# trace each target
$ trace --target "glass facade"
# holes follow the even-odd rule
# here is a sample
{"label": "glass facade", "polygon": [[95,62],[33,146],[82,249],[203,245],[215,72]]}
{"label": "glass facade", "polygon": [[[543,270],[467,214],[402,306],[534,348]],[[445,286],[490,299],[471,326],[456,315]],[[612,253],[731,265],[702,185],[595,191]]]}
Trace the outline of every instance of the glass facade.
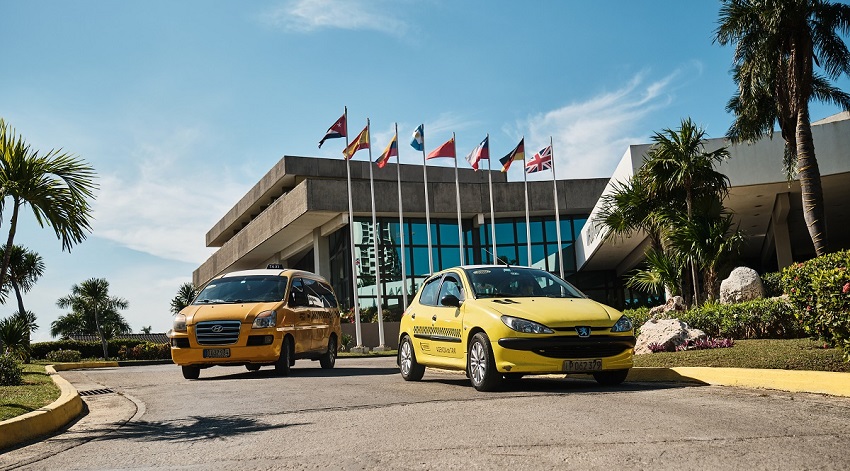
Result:
{"label": "glass facade", "polygon": [[[384,310],[392,313],[388,317],[399,316],[403,308],[403,289],[407,289],[408,303],[428,274],[461,264],[460,255],[459,233],[456,219],[431,219],[430,227],[432,248],[430,261],[428,254],[428,236],[425,219],[408,219],[400,226],[397,218],[377,218],[377,230],[373,230],[371,218],[355,218],[355,250],[358,279],[358,299],[361,310],[377,310],[377,294],[380,289]],[[558,243],[558,228],[553,217],[533,217],[527,230],[525,217],[502,218],[495,220],[496,244],[496,256],[504,263],[537,267],[555,274],[560,273],[559,262],[563,259],[565,278],[592,298],[618,308],[631,307],[646,304],[646,296],[627,292],[620,281],[613,272],[587,272],[577,273],[574,243],[586,221],[585,216],[563,216],[560,221],[560,247]],[[350,307],[353,303],[348,235],[350,229],[346,226],[329,236],[331,281],[343,307]],[[475,228],[469,220],[463,222],[464,264],[491,264],[495,262],[492,250],[492,232],[489,221]],[[376,286],[376,271],[373,240],[377,233],[380,256],[380,286]],[[528,257],[527,240],[531,240],[531,261]],[[406,272],[402,275],[402,257]],[[404,237],[404,254],[400,249]]]}

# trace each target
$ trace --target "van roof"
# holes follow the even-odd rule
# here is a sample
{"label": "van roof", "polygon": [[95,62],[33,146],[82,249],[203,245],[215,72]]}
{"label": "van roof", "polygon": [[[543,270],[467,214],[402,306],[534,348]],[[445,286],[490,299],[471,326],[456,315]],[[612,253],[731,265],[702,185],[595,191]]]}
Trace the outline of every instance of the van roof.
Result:
{"label": "van roof", "polygon": [[220,278],[239,276],[265,275],[270,276],[306,276],[324,280],[324,277],[308,271],[291,269],[250,269],[248,270],[241,270],[227,273],[219,277]]}

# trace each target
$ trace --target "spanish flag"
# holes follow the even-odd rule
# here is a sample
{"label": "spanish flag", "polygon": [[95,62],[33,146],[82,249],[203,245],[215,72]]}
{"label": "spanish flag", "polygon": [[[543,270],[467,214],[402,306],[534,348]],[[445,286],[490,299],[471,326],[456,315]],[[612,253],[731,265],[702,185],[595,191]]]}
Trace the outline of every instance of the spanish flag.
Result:
{"label": "spanish flag", "polygon": [[351,159],[356,152],[363,149],[370,149],[369,141],[369,137],[368,126],[364,128],[354,141],[349,144],[343,151],[346,160]]}
{"label": "spanish flag", "polygon": [[398,156],[398,144],[397,133],[391,141],[387,146],[384,151],[381,155],[376,161],[376,163],[379,168],[383,168],[392,156]]}
{"label": "spanish flag", "polygon": [[524,160],[524,137],[515,148],[507,155],[500,159],[500,163],[501,163],[503,167],[501,171],[503,173],[507,172],[511,164],[515,160]]}

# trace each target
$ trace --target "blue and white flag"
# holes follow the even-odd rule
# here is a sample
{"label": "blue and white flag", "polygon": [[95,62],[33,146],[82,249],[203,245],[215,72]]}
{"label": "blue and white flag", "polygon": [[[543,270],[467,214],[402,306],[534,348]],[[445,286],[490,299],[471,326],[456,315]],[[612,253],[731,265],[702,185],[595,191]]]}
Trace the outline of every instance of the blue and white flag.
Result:
{"label": "blue and white flag", "polygon": [[424,151],[424,124],[420,124],[416,129],[413,134],[412,140],[410,144],[415,150],[420,151]]}

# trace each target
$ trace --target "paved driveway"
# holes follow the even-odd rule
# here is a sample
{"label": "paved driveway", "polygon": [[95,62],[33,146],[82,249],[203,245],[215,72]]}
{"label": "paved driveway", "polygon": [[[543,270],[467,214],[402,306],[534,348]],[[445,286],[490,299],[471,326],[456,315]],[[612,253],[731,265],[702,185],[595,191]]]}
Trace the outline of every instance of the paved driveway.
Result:
{"label": "paved driveway", "polygon": [[335,370],[319,370],[318,363],[298,361],[289,378],[276,377],[271,370],[250,373],[241,368],[214,368],[202,371],[201,380],[187,382],[173,365],[70,371],[61,373],[81,391],[95,391],[84,399],[90,412],[62,435],[0,455],[0,469],[282,469],[656,469],[850,469],[850,400],[816,395],[692,385],[629,383],[614,389],[601,389],[593,381],[556,379],[547,377],[527,378],[494,393],[476,393],[463,375],[428,370],[422,383],[406,383],[400,378],[393,358],[340,359]]}

